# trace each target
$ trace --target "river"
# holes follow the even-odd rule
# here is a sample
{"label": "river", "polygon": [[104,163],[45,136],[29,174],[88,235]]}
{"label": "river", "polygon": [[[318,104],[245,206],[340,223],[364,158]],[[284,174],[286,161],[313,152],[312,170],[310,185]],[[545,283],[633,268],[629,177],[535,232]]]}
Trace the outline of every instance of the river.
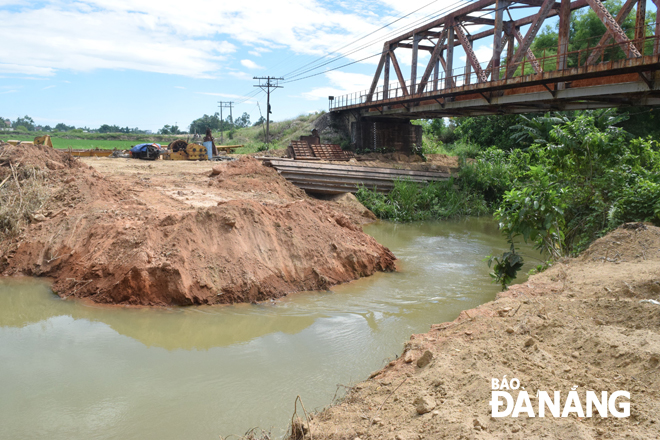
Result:
{"label": "river", "polygon": [[255,305],[213,306],[161,309],[96,306],[75,300],[62,300],[51,292],[47,283],[33,280],[3,280],[0,284],[0,439],[219,439],[218,435],[240,434],[257,425],[281,436],[290,420],[296,395],[300,395],[308,411],[330,404],[340,384],[347,385],[362,380],[400,353],[410,334],[428,331],[430,324],[453,320],[461,311],[494,299],[499,288],[491,283],[483,256],[504,251],[506,246],[491,218],[395,225],[384,221],[364,228],[366,232],[391,249],[401,262],[399,273],[382,273],[334,288],[329,292],[297,293],[277,302]]}

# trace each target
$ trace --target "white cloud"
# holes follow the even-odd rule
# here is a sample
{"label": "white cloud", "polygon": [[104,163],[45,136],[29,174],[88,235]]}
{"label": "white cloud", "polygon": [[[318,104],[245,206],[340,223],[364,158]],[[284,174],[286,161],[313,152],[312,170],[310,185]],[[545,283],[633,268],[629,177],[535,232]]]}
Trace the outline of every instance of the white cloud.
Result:
{"label": "white cloud", "polygon": [[332,86],[315,88],[308,92],[305,92],[301,95],[308,100],[328,99],[328,96],[337,96],[350,93],[360,93],[366,91],[370,87],[373,77],[369,75],[354,73],[349,73],[338,71],[332,71],[324,74]]}
{"label": "white cloud", "polygon": [[[183,8],[179,0],[97,0],[26,2],[18,0],[0,0],[0,5],[20,3],[24,7],[0,11],[0,42],[0,73],[26,74],[44,76],[53,75],[57,70],[88,71],[96,69],[127,69],[204,78],[215,77],[231,66],[231,54],[237,51],[239,45],[248,45],[253,56],[277,49],[287,48],[298,54],[322,55],[376,29],[393,17],[387,17],[396,3],[391,0],[358,0],[344,4],[341,9],[322,0],[253,0],[248,4],[223,0],[211,3],[204,0],[189,0]],[[375,43],[348,56],[349,60],[357,60],[378,50],[390,28],[368,38]],[[414,0],[413,5],[406,3],[407,10],[419,3]],[[439,0],[438,5],[449,0]]]}
{"label": "white cloud", "polygon": [[263,67],[248,59],[243,59],[240,64],[247,68],[252,69],[263,69]]}
{"label": "white cloud", "polygon": [[174,86],[174,88],[185,90],[186,88],[187,87],[179,86]]}
{"label": "white cloud", "polygon": [[223,93],[211,92],[195,92],[198,94],[212,96],[222,97],[232,99],[242,99],[246,97],[240,95]]}
{"label": "white cloud", "polygon": [[[16,74],[23,74],[34,75],[51,76],[55,74],[55,69],[48,67],[40,67],[32,65],[27,64],[23,65],[19,64],[5,64],[0,62],[0,71],[1,73]],[[0,46],[0,60],[1,62],[4,58],[2,55],[2,46]],[[2,28],[0,28],[0,36],[2,32]]]}
{"label": "white cloud", "polygon": [[41,89],[41,90],[45,90],[50,89],[56,87],[56,85],[51,85],[47,86]]}
{"label": "white cloud", "polygon": [[252,50],[247,53],[257,57],[261,57],[262,56],[260,52]]}
{"label": "white cloud", "polygon": [[253,76],[245,72],[239,71],[231,71],[227,73],[237,79],[244,80],[248,80],[252,81],[253,80]]}

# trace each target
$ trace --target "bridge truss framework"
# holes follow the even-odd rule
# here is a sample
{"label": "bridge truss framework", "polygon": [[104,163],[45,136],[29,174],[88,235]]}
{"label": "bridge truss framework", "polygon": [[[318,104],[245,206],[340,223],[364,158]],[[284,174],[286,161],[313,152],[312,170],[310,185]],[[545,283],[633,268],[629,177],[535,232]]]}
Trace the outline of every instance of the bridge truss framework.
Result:
{"label": "bridge truss framework", "polygon": [[[660,12],[650,26],[645,23],[647,0],[627,0],[614,18],[599,0],[480,0],[386,42],[369,91],[334,97],[330,102],[330,111],[345,112],[361,117],[416,119],[437,117],[583,109],[632,105],[660,105],[656,71],[660,68]],[[596,42],[576,51],[569,51],[570,12],[590,7],[605,25],[606,33]],[[530,49],[546,19],[559,15],[558,44],[556,52],[538,57]],[[480,63],[473,49],[474,41],[493,37],[492,56],[488,63]],[[412,63],[409,79],[405,78],[397,57],[401,50],[410,50]],[[636,12],[634,37],[629,39],[621,25],[635,8]],[[420,51],[427,51],[431,56],[423,70],[418,70]],[[455,48],[461,48],[465,54],[465,65],[456,67]],[[533,14],[513,20],[512,10],[536,10]],[[604,61],[606,54],[622,50],[624,56],[615,61]],[[474,25],[482,25],[478,33],[469,34]],[[660,0],[652,0],[658,8]],[[524,36],[521,28],[527,28]]]}

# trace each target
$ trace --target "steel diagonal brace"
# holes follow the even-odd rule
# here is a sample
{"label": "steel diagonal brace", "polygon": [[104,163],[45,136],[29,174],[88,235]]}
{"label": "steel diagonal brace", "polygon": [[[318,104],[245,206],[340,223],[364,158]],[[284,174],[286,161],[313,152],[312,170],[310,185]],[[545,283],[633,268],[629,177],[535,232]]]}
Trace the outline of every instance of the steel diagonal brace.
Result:
{"label": "steel diagonal brace", "polygon": [[[534,19],[524,38],[514,56],[513,61],[513,65],[518,65],[521,61],[523,57],[527,52],[531,45],[545,19],[548,15],[554,5],[554,0],[544,0],[539,11],[534,18]],[[509,79],[513,76],[515,69],[511,69],[511,71],[507,73],[506,77]],[[594,0],[586,0],[589,1],[596,1]]]}
{"label": "steel diagonal brace", "polygon": [[[589,65],[594,64],[601,55],[604,49],[604,47],[613,36],[611,31],[608,28],[603,36],[600,40],[597,45],[589,56],[586,63]],[[630,13],[638,0],[628,0],[622,7],[619,11],[616,17],[616,23],[621,25]]]}
{"label": "steel diagonal brace", "polygon": [[480,82],[487,82],[487,77],[480,66],[479,62],[467,38],[460,25],[456,25],[455,28],[456,34],[466,54],[469,61],[478,77]]}
{"label": "steel diagonal brace", "polygon": [[[543,71],[538,61],[530,48],[527,48],[527,57],[536,73],[538,74],[543,72]],[[523,43],[523,38],[520,32],[517,28],[514,28],[514,35],[520,45]]]}
{"label": "steel diagonal brace", "polygon": [[440,37],[437,42],[427,66],[419,84],[417,93],[422,93],[427,84],[431,74],[435,66],[437,60],[439,60],[446,37],[446,31],[443,31]]}
{"label": "steel diagonal brace", "polygon": [[629,58],[642,56],[638,49],[634,45],[632,41],[628,37],[614,18],[599,0],[587,0],[588,3],[612,35],[616,41],[616,42],[620,44],[625,53],[627,53]]}
{"label": "steel diagonal brace", "polygon": [[384,47],[379,63],[370,88],[365,102],[370,102],[373,100],[373,96],[382,72],[388,50],[388,48]]}
{"label": "steel diagonal brace", "polygon": [[409,94],[408,90],[397,59],[394,53],[391,49],[389,52],[391,61],[394,68],[401,88],[404,96],[408,96]]}

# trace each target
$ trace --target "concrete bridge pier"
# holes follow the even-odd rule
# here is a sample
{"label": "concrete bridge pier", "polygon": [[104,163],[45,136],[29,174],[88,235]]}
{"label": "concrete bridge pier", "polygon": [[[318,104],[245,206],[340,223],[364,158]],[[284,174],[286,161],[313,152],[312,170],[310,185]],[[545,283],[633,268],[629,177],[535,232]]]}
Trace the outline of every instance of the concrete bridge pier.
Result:
{"label": "concrete bridge pier", "polygon": [[422,126],[412,124],[410,120],[398,118],[376,117],[363,117],[358,112],[331,112],[332,125],[337,129],[343,132],[346,137],[350,139],[356,151],[395,152],[410,154],[422,148]]}

